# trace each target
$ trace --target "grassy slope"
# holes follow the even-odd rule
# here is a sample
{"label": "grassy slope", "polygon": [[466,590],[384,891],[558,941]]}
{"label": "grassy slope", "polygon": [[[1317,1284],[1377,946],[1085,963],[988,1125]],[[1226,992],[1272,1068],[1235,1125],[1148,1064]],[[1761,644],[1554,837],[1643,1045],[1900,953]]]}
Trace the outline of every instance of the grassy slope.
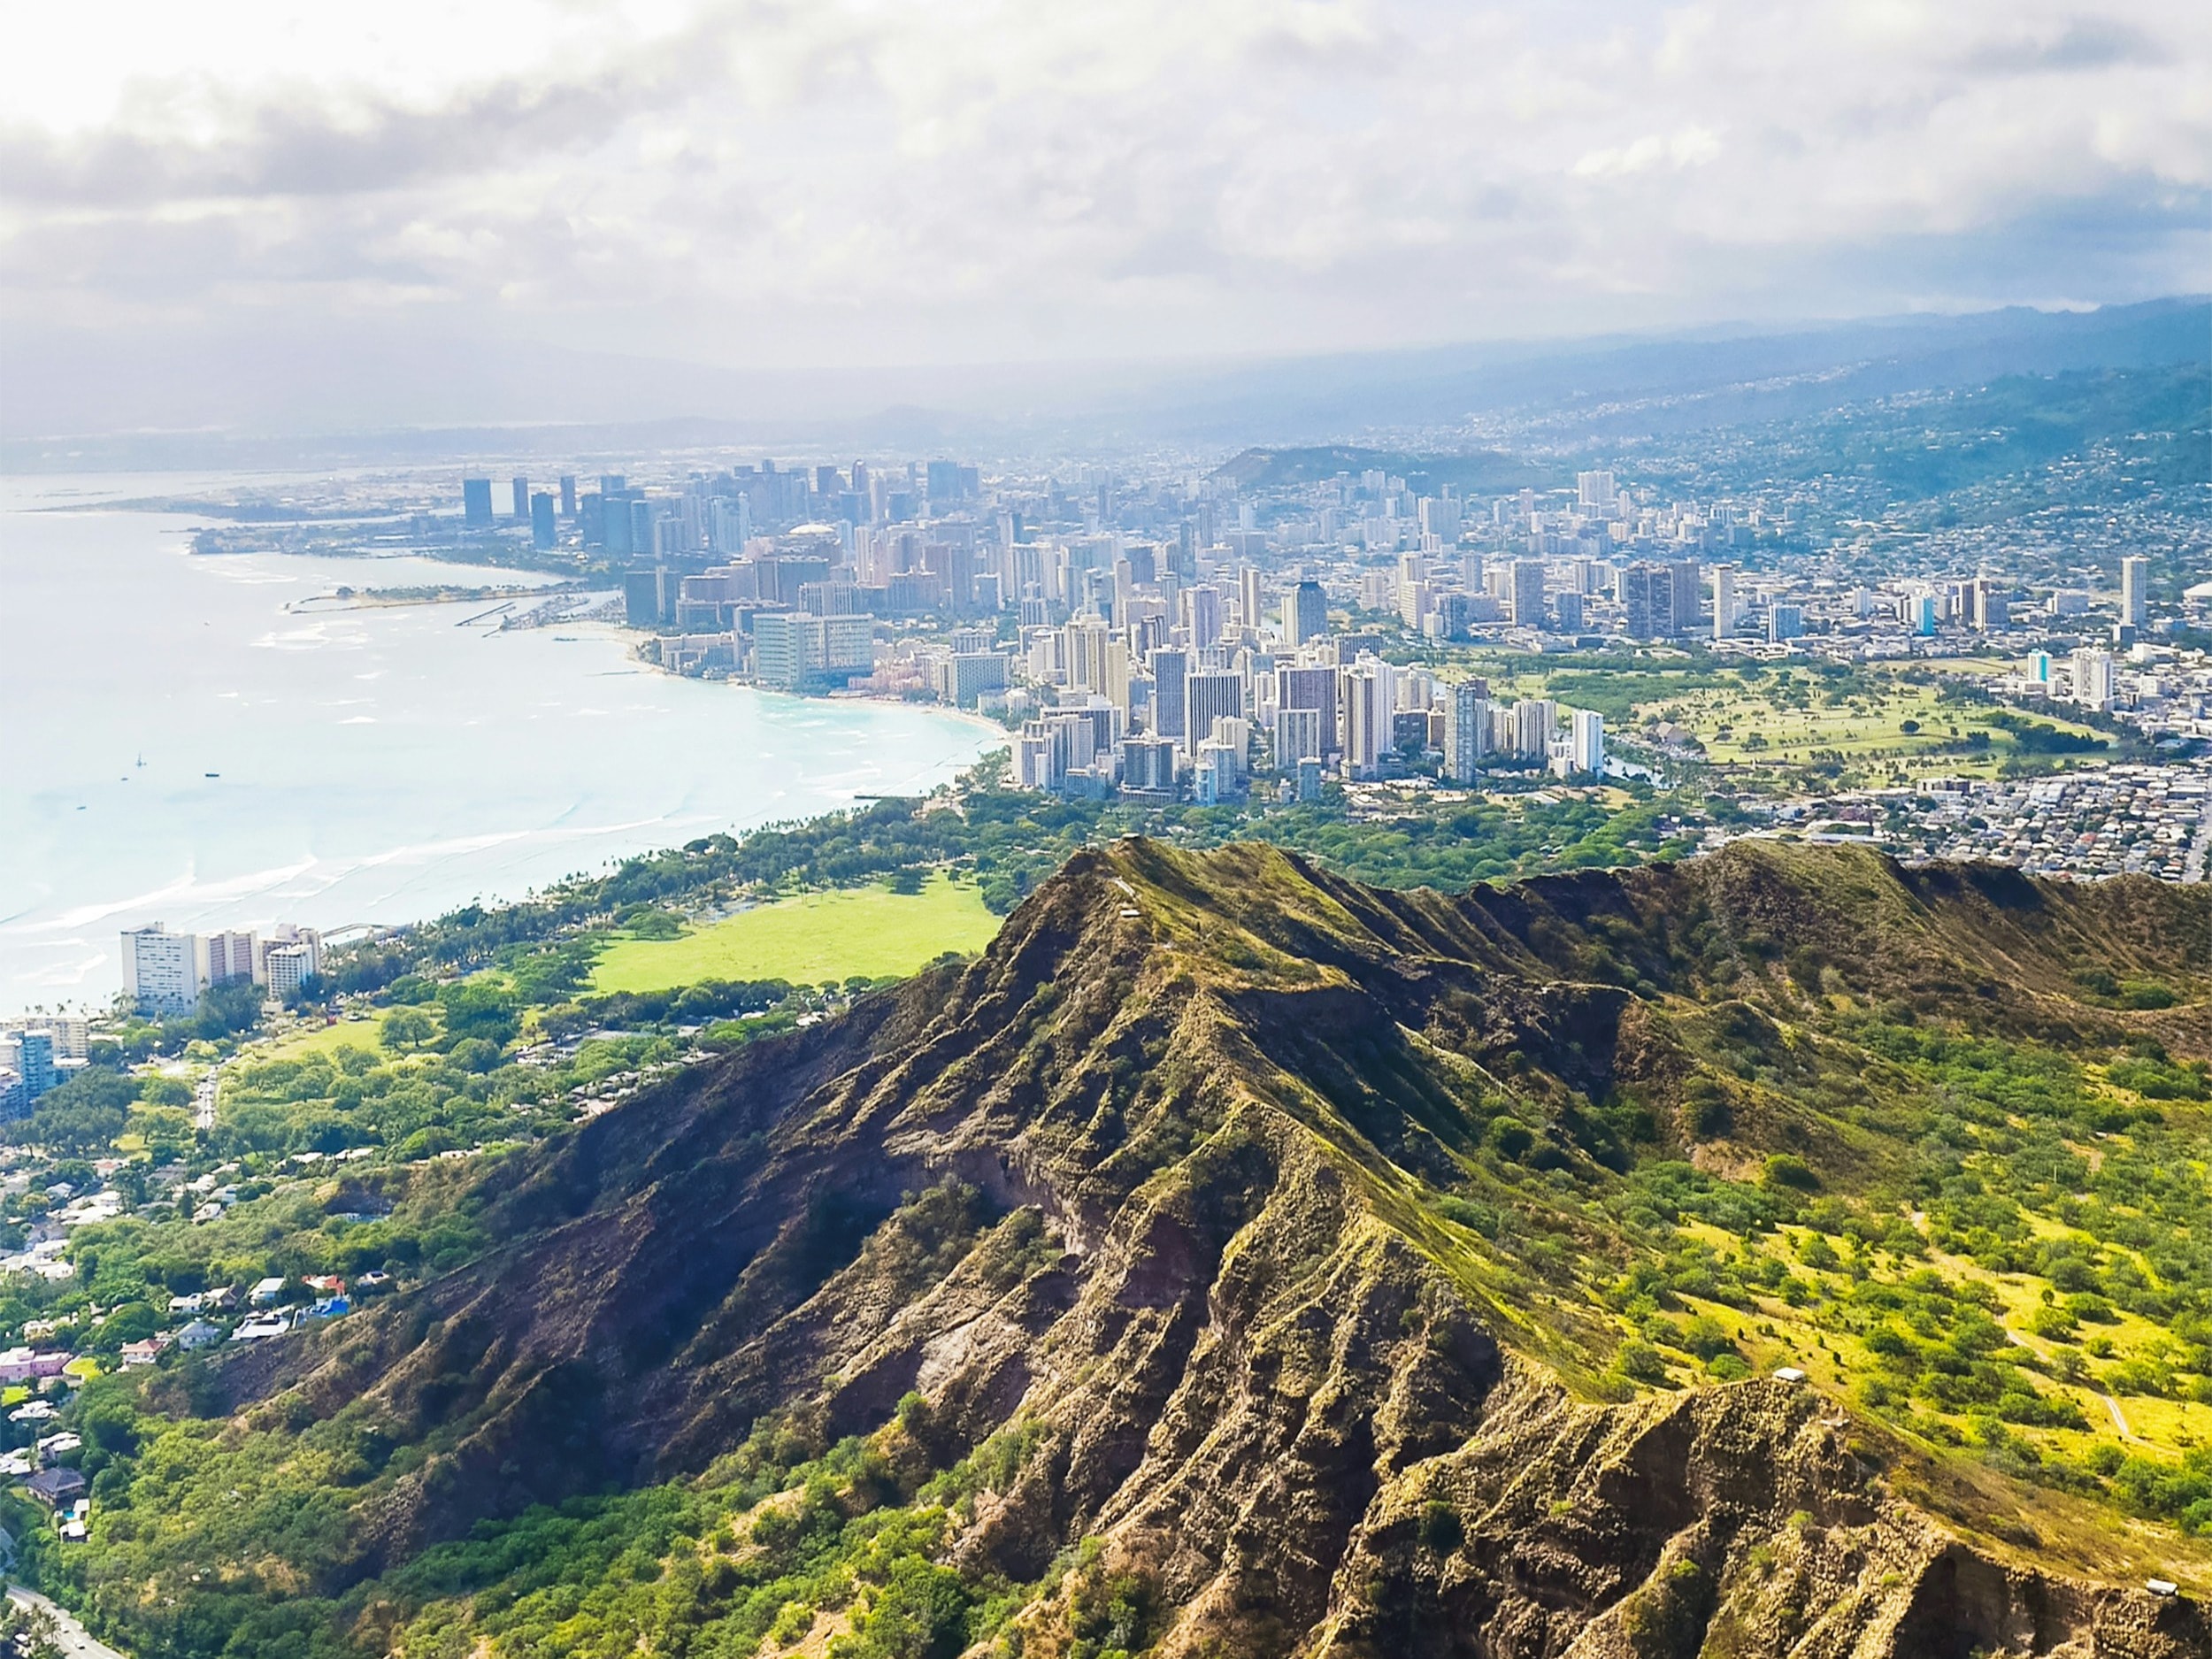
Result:
{"label": "grassy slope", "polygon": [[[1897,1437],[1897,1482],[1955,1504],[1969,1525],[1998,1517],[2033,1559],[2121,1581],[2159,1568],[2194,1586],[2212,1581],[2199,1548],[2160,1526],[2126,1525],[2083,1474],[2085,1494],[2011,1483],[1996,1432],[2078,1471],[2108,1432],[2088,1410],[2078,1428],[2006,1420],[1992,1404],[2095,1396],[2038,1370],[1982,1401],[1951,1396],[1953,1286],[1985,1285],[2023,1351],[2056,1349],[2019,1328],[2048,1279],[2004,1235],[2078,1234],[2093,1281],[2116,1293],[2138,1267],[2173,1302],[2198,1266],[2149,1259],[2203,1179],[2204,1110],[2114,1090],[2092,1056],[2155,1028],[2182,1054],[2205,1050],[2203,911],[2146,882],[2064,890],[2047,918],[2026,884],[1984,872],[1900,880],[1866,854],[1747,846],[1680,871],[1561,879],[1465,896],[1371,894],[1248,847],[1201,858],[1125,845],[1018,913],[999,949],[960,980],[939,977],[917,1019],[947,1010],[928,1065],[863,1071],[778,1137],[793,1168],[811,1168],[830,1134],[854,1136],[855,1157],[824,1164],[846,1183],[881,1164],[877,1115],[980,1153],[1025,1125],[1025,1143],[1126,1223],[1101,1235],[1166,1246],[1127,1259],[1148,1310],[1202,1225],[1235,1235],[1199,1308],[1251,1294],[1240,1340],[1264,1351],[1256,1398],[1302,1432],[1274,1440],[1248,1402],[1245,1437],[1278,1470],[1288,1447],[1331,1444],[1317,1407],[1380,1393],[1373,1377],[1329,1360],[1330,1332],[1371,1343],[1419,1332],[1423,1317],[1382,1298],[1356,1318],[1344,1307],[1359,1283],[1437,1285],[1404,1269],[1404,1240],[1494,1314],[1500,1336],[1608,1391],[1694,1400],[1709,1369],[1690,1344],[1694,1315],[1724,1326],[1751,1366],[1795,1361]],[[815,1305],[836,1310],[812,1346],[773,1351],[776,1386],[795,1402],[818,1376],[851,1402],[828,1419],[864,1430],[881,1422],[902,1384],[856,1326],[927,1303],[933,1279],[958,1288],[970,1234],[916,1234],[893,1249],[888,1227]],[[685,1128],[673,1094],[657,1111],[610,1114],[576,1162],[596,1180],[649,1158],[659,1226],[689,1225],[709,1196],[678,1187],[718,1145]],[[274,1432],[207,1462],[205,1490],[287,1495],[250,1462],[292,1471],[333,1509],[390,1489],[326,1476],[293,1453],[399,1426],[359,1412],[359,1372],[332,1373],[356,1402],[298,1442]],[[642,1564],[616,1571],[580,1560],[555,1576],[606,1600],[634,1580],[682,1588],[700,1538],[757,1498],[747,1478],[655,1489],[711,1498],[715,1523],[669,1540],[624,1524]],[[2141,1018],[2082,1004],[2067,972],[2076,959],[2172,974],[2179,1007]],[[1085,1379],[1142,1380],[1128,1353],[1070,1349],[1036,1400],[1079,1426],[1103,1417]],[[107,1517],[83,1562],[114,1599],[171,1568]],[[1260,1216],[1212,1220],[1261,1148],[1309,1168]],[[2163,1457],[2180,1448],[2203,1403],[2168,1392],[2124,1402]],[[509,1580],[511,1562],[488,1542],[469,1571],[391,1587],[407,1608]],[[2007,1033],[2006,1050],[1938,1060],[1882,1058],[1876,1038]],[[628,1611],[526,1648],[511,1636],[502,1652],[631,1651]],[[1197,1514],[1232,1489],[1197,1451],[1161,1463]],[[466,1385],[481,1335],[426,1355],[423,1398]],[[1763,1154],[1799,1150],[1823,1185],[1816,1195],[1759,1185]],[[612,1352],[634,1289],[564,1315]],[[2098,1378],[2155,1340],[2153,1325],[2123,1308],[2097,1328],[2116,1341]],[[453,1654],[503,1614],[499,1598],[424,1613],[455,1619]],[[889,1478],[870,1475],[838,1497],[853,1547]],[[1007,1265],[1008,1283],[1049,1283],[1075,1270],[1051,1251]],[[634,1284],[658,1288],[716,1238],[687,1239]],[[756,1056],[736,1111],[803,1042]],[[2087,1064],[2037,1093],[2044,1049],[2078,1051]],[[1913,1373],[1866,1347],[1884,1327],[1910,1339]],[[769,1276],[750,1272],[729,1340],[777,1311],[748,1307]],[[697,1593],[698,1618],[735,1619],[728,1587]],[[985,1297],[942,1313],[945,1329],[984,1329]],[[1195,1448],[1220,1418],[1205,1395],[1181,1426]],[[1104,1329],[1118,1293],[1102,1281],[1096,1318],[1070,1317],[1066,1333]],[[763,1586],[762,1620],[799,1604],[796,1591]],[[1644,1344],[1650,1369],[1606,1370],[1629,1340]],[[1724,1100],[1725,1123],[1691,1129],[1698,1100]],[[2110,1171],[2134,1163],[2167,1184],[2113,1185]],[[1850,1267],[1804,1262],[1817,1231]],[[140,1514],[189,1512],[157,1484]],[[626,1257],[653,1237],[628,1222],[612,1230]],[[185,1463],[180,1429],[142,1467]],[[894,1462],[915,1453],[887,1426],[877,1440]],[[314,1422],[304,1399],[260,1423]],[[239,1541],[266,1549],[276,1523],[260,1520]],[[2088,1153],[2057,1181],[2054,1148]],[[724,1197],[732,1216],[764,1215],[767,1204]],[[1454,1352],[1441,1338],[1408,1342],[1408,1354]],[[1319,1462],[1302,1494],[1333,1494]],[[721,1333],[686,1363],[720,1363]],[[308,1538],[272,1554],[308,1560]],[[451,1433],[488,1420],[456,1411]]]}
{"label": "grassy slope", "polygon": [[978,889],[938,875],[918,895],[902,895],[878,887],[818,893],[745,911],[670,941],[619,938],[600,956],[589,988],[597,993],[651,991],[710,979],[779,979],[808,984],[902,976],[944,952],[972,953],[989,943],[1001,920],[987,910]]}

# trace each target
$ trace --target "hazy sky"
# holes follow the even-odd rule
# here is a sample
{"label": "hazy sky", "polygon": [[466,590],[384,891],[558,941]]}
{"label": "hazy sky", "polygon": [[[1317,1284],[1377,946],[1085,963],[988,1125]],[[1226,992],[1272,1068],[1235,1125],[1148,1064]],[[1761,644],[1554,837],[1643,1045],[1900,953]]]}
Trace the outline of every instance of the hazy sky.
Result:
{"label": "hazy sky", "polygon": [[2129,299],[2212,287],[2212,5],[2031,0],[1730,0],[1686,6],[1040,0],[756,0],[146,3],[4,0],[12,73],[0,112],[0,330],[16,336],[90,326],[165,340],[253,329],[457,330],[737,364],[875,363],[1298,349],[1772,318]]}

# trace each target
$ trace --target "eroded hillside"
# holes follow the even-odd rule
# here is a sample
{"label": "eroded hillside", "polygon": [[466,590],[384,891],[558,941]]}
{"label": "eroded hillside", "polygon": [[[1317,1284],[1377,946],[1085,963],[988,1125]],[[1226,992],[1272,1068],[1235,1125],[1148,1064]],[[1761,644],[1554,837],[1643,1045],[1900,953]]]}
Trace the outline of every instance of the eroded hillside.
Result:
{"label": "eroded hillside", "polygon": [[[987,953],[681,1079],[487,1175],[471,1212],[496,1248],[387,1306],[225,1364],[214,1418],[143,1435],[83,1585],[108,1626],[187,1652],[260,1631],[367,1652],[879,1652],[1602,1655],[2199,1654],[2208,1637],[2193,1601],[2147,1597],[2146,1575],[2212,1584],[2191,1531],[2211,1521],[2212,1257],[2202,1227],[2212,894],[2140,881],[2045,886],[2000,870],[1903,872],[1867,852],[1744,845],[1700,862],[1443,895],[1368,890],[1262,847],[1194,856],[1138,841],[1080,856],[1018,910]],[[220,1486],[257,1513],[312,1509],[316,1525],[233,1529],[218,1589],[186,1573],[199,1504]]]}

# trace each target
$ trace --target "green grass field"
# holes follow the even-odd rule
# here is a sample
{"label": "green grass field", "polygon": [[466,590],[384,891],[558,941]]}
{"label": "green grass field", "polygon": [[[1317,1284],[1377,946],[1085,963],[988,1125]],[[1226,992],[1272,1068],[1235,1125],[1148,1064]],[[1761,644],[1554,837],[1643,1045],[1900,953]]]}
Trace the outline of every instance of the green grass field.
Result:
{"label": "green grass field", "polygon": [[[1767,686],[1697,688],[1638,706],[1639,716],[1675,721],[1697,733],[1717,764],[1798,765],[1825,753],[1855,762],[1881,761],[1908,772],[1992,772],[2019,747],[2007,732],[1994,727],[1986,710],[1942,703],[1932,687],[1870,672],[1857,688],[1832,700],[1824,695],[1801,695],[1801,707],[1783,701]],[[1972,728],[1988,730],[1990,744],[1978,753],[1962,753],[1948,747]],[[2087,728],[2039,713],[2034,718],[2064,732],[2087,734]]]}
{"label": "green grass field", "polygon": [[909,974],[941,953],[979,951],[995,936],[1001,920],[986,908],[976,887],[936,876],[916,895],[901,895],[881,887],[819,893],[759,907],[664,941],[618,936],[601,953],[589,988],[597,993],[657,990],[707,979],[782,979],[804,984],[838,983],[859,975],[877,979]]}
{"label": "green grass field", "polygon": [[282,1059],[297,1060],[318,1055],[332,1057],[341,1048],[351,1047],[374,1054],[381,1054],[377,1018],[347,1018],[330,1025],[307,1025],[256,1047],[250,1057],[257,1062]]}

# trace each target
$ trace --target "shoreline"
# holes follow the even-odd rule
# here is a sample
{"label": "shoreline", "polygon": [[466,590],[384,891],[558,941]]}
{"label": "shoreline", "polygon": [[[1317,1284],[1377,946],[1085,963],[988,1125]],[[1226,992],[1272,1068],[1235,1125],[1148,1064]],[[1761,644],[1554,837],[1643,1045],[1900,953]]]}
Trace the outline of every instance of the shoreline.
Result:
{"label": "shoreline", "polygon": [[[5,679],[46,698],[83,700],[86,725],[71,743],[30,743],[0,832],[22,849],[0,901],[0,1017],[50,1010],[104,1015],[121,983],[118,933],[155,919],[196,933],[273,924],[414,926],[472,902],[520,902],[563,879],[700,838],[864,807],[872,797],[925,794],[1005,741],[993,724],[941,706],[859,699],[728,699],[642,671],[610,621],[518,629],[444,627],[472,601],[345,606],[328,589],[380,565],[269,552],[217,579],[178,550],[173,518],[127,512],[50,515],[28,531],[37,503],[14,503],[4,575],[25,580],[25,597],[67,609],[97,584],[127,600],[111,618],[126,673],[96,675],[59,643],[19,655]],[[542,603],[534,583],[483,603]]]}

